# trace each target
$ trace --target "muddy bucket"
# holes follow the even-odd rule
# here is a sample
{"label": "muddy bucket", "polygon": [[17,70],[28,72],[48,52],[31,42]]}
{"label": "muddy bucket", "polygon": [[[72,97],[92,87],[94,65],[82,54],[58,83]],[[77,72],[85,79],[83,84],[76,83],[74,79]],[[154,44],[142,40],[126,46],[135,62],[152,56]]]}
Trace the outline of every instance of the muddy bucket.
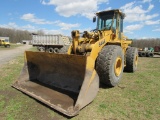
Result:
{"label": "muddy bucket", "polygon": [[95,97],[98,91],[99,87],[99,79],[97,74],[95,70],[94,69],[94,63],[95,61],[88,57],[84,56],[73,55],[61,54],[53,54],[42,52],[36,52],[26,51],[25,54],[25,61],[24,66],[19,77],[15,83],[12,86],[17,89],[40,101],[62,113],[68,116],[75,116],[79,111],[81,109],[92,101]]}

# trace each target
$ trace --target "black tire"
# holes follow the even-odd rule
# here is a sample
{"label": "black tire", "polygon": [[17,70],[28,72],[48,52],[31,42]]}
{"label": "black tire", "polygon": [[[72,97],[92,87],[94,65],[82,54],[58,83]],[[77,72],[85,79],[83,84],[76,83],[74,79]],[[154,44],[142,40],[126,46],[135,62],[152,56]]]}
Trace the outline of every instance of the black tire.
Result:
{"label": "black tire", "polygon": [[138,52],[139,57],[143,57],[141,55],[141,52]]}
{"label": "black tire", "polygon": [[147,55],[147,57],[153,57],[154,55],[154,53],[150,52],[148,52]]}
{"label": "black tire", "polygon": [[137,48],[133,47],[128,47],[126,53],[126,65],[124,69],[125,72],[135,72],[137,70],[138,56],[138,52]]}
{"label": "black tire", "polygon": [[142,57],[146,57],[146,53],[145,52],[141,52],[140,55]]}
{"label": "black tire", "polygon": [[[122,51],[122,48],[120,46],[114,45],[106,45],[108,46],[104,46],[104,48],[99,52],[96,62],[96,70],[99,76],[100,80],[100,82],[104,83],[105,84],[110,87],[116,86],[119,82],[122,76],[124,65],[124,55]],[[117,72],[118,69],[118,74]]]}
{"label": "black tire", "polygon": [[54,48],[54,52],[53,50],[54,53],[59,53],[59,49],[58,48]]}
{"label": "black tire", "polygon": [[147,52],[146,55],[146,57],[149,57],[149,52]]}
{"label": "black tire", "polygon": [[39,51],[42,52],[46,51],[45,50],[45,48],[43,47],[39,47]]}
{"label": "black tire", "polygon": [[54,49],[53,48],[49,48],[48,51],[49,53],[53,53],[54,51]]}
{"label": "black tire", "polygon": [[6,46],[5,44],[5,48],[10,48],[10,45],[8,43]]}

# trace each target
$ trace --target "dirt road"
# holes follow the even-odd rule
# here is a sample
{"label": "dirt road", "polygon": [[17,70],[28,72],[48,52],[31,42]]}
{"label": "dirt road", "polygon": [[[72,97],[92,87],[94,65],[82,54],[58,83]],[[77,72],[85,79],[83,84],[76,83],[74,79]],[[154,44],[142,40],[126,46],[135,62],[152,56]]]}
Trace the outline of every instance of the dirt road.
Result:
{"label": "dirt road", "polygon": [[24,51],[32,47],[31,45],[22,45],[24,46],[17,47],[13,49],[5,50],[0,50],[0,67],[4,64],[8,62],[18,56],[24,53]]}

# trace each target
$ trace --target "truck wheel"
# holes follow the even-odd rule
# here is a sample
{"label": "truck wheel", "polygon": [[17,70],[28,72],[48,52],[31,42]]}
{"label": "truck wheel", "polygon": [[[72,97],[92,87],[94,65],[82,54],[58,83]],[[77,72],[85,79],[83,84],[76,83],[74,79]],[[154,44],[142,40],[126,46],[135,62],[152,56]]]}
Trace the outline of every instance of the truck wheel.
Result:
{"label": "truck wheel", "polygon": [[39,51],[42,52],[46,51],[45,50],[45,48],[43,47],[39,47]]}
{"label": "truck wheel", "polygon": [[150,52],[148,52],[147,55],[147,57],[153,57],[154,55],[154,53]]}
{"label": "truck wheel", "polygon": [[141,55],[141,52],[138,52],[139,57],[143,57]]}
{"label": "truck wheel", "polygon": [[122,76],[124,65],[124,55],[122,51],[122,48],[120,46],[114,45],[106,45],[108,46],[104,46],[104,48],[100,51],[96,61],[96,70],[99,76],[101,82],[107,85],[108,86],[112,87],[117,85],[119,82]]}
{"label": "truck wheel", "polygon": [[54,53],[59,53],[59,49],[58,48],[54,48]]}
{"label": "truck wheel", "polygon": [[146,57],[146,53],[145,52],[141,52],[141,57]]}
{"label": "truck wheel", "polygon": [[53,48],[49,48],[48,51],[49,53],[53,53],[54,51],[54,49]]}
{"label": "truck wheel", "polygon": [[137,48],[133,47],[129,47],[126,52],[126,65],[124,69],[124,71],[129,72],[135,72],[137,70],[138,56],[138,52]]}

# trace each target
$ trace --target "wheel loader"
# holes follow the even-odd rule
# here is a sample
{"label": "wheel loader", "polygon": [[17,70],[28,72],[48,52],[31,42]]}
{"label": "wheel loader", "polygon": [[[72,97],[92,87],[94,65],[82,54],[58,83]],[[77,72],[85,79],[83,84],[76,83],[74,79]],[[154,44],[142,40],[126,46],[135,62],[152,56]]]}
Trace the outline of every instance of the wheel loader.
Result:
{"label": "wheel loader", "polygon": [[132,41],[127,40],[127,37],[123,35],[123,20],[126,15],[116,8],[115,10],[102,11],[96,13],[96,17],[93,18],[93,22],[97,21],[97,25],[96,29],[89,31],[85,31],[81,34],[78,30],[74,30],[71,32],[72,38],[72,43],[69,48],[67,54],[58,54],[38,52],[26,51],[25,54],[25,61],[23,69],[18,79],[12,86],[17,89],[49,106],[62,113],[68,116],[73,116],[77,115],[80,110],[87,105],[93,101],[96,96],[98,92],[100,83],[112,88],[118,84],[122,76],[123,71],[134,72],[137,68],[138,57],[138,53],[137,49],[133,47],[129,47]]}
{"label": "wheel loader", "polygon": [[9,37],[0,37],[0,46],[4,46],[5,48],[10,47]]}

